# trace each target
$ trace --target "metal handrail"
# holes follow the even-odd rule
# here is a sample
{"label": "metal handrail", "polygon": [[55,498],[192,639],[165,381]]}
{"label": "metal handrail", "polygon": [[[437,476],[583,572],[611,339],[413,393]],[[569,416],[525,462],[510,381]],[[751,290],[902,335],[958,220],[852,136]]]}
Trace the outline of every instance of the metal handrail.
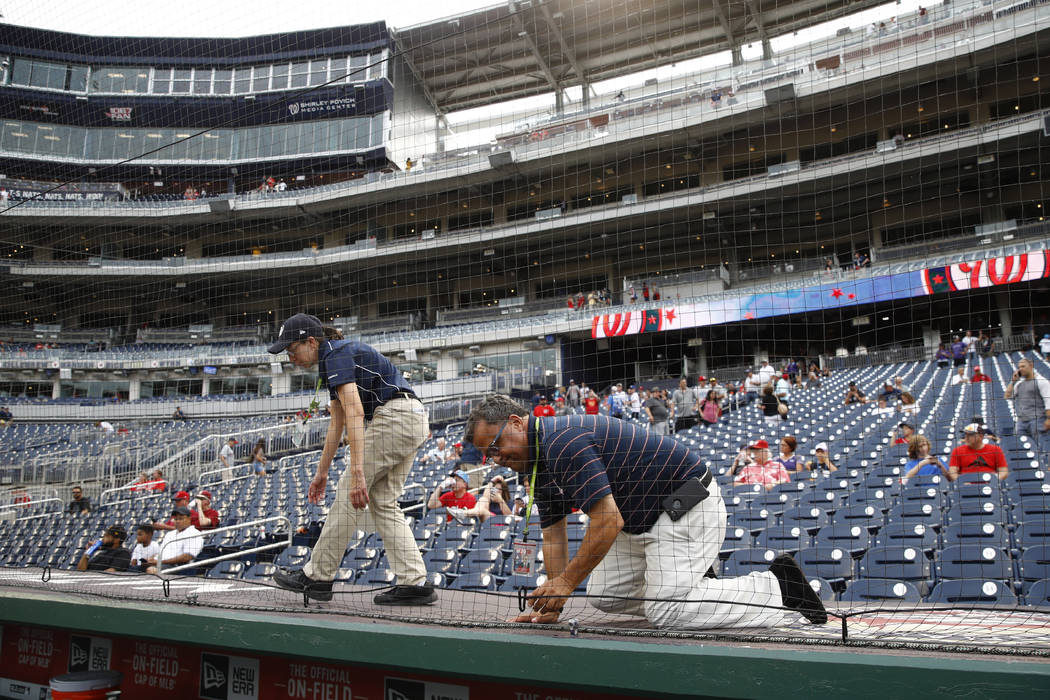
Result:
{"label": "metal handrail", "polygon": [[138,496],[131,498],[115,500],[105,503],[99,503],[99,508],[108,508],[115,505],[133,502],[145,502],[157,498],[164,498],[169,496],[169,492],[158,492],[142,496]]}
{"label": "metal handrail", "polygon": [[[321,451],[311,451],[309,452],[286,456],[279,459],[276,463],[278,465],[275,472],[279,472],[285,469],[293,468],[289,465],[283,463],[288,460],[300,457],[305,454],[319,453]],[[213,485],[217,486],[230,484],[236,481],[253,478],[257,478],[256,473],[249,473],[218,482],[219,483],[210,482],[206,485]],[[198,477],[201,486],[205,486],[204,476],[224,472],[232,468],[220,468],[199,473]]]}
{"label": "metal handrail", "polygon": [[63,499],[55,497],[36,500],[32,500],[22,503],[17,503],[0,506],[0,511],[30,508],[40,504],[55,501],[61,502],[65,503]]}
{"label": "metal handrail", "polygon": [[163,483],[167,486],[167,481],[162,479],[162,480],[138,483],[126,484],[127,485],[107,489],[101,492],[99,496],[99,505],[102,506],[105,498],[109,493],[124,491],[132,491],[147,487]]}
{"label": "metal handrail", "polygon": [[242,550],[199,561],[194,561],[164,569],[163,564],[163,552],[166,545],[174,543],[175,539],[169,540],[167,537],[161,542],[157,557],[156,574],[173,574],[178,571],[195,568],[231,559],[242,558],[244,555],[292,545],[293,529],[288,517],[282,515],[269,517],[208,530],[201,533],[202,539],[205,534],[209,536],[222,532],[237,530],[275,521],[282,521],[288,525],[287,542],[278,542]]}

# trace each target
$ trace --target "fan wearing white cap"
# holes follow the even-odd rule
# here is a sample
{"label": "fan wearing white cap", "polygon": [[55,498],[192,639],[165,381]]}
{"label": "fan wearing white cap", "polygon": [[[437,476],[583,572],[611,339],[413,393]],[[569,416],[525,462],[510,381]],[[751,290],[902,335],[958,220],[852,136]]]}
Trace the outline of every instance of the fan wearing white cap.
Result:
{"label": "fan wearing white cap", "polygon": [[963,443],[952,450],[949,460],[949,471],[948,478],[953,481],[961,478],[965,482],[968,474],[995,473],[1001,481],[1008,477],[1009,470],[1005,455],[999,445],[985,444],[985,428],[977,423],[971,423],[963,428]]}
{"label": "fan wearing white cap", "polygon": [[760,484],[768,491],[778,484],[791,482],[790,475],[781,462],[771,459],[770,449],[767,440],[759,440],[748,446],[748,450],[751,454],[754,463],[747,466],[740,470],[735,482],[739,484]]}
{"label": "fan wearing white cap", "polygon": [[823,471],[829,473],[838,470],[831,459],[828,446],[826,442],[819,442],[814,449],[814,460],[807,462],[807,468],[811,471]]}

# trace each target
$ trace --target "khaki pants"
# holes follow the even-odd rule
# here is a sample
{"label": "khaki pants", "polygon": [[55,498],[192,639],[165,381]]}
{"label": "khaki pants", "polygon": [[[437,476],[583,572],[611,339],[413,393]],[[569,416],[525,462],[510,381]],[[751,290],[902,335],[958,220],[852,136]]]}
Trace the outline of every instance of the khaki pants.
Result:
{"label": "khaki pants", "polygon": [[[400,398],[391,400],[377,409],[364,437],[364,473],[369,495],[369,510],[383,541],[390,567],[400,585],[420,585],[424,582],[426,573],[422,557],[397,501],[401,495],[417,449],[426,440],[429,428],[426,410],[418,400]],[[337,573],[352,533],[359,529],[358,522],[365,512],[354,508],[349,499],[350,477],[349,467],[340,478],[335,497],[320,536],[304,569],[306,575],[315,581],[331,581]]]}

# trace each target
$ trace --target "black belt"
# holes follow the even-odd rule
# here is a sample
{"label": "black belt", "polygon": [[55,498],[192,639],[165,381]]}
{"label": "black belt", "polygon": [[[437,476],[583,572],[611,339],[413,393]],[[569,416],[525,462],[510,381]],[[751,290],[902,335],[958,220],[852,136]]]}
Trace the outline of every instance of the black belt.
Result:
{"label": "black belt", "polygon": [[403,399],[418,400],[418,398],[413,392],[407,391],[400,391],[393,395],[392,399],[402,398]]}

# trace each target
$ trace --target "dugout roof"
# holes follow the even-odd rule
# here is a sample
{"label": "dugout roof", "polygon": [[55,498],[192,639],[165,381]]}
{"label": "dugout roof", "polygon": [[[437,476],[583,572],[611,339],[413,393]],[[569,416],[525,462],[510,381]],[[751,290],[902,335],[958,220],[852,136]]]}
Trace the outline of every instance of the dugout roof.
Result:
{"label": "dugout roof", "polygon": [[512,0],[482,10],[394,31],[396,43],[435,106],[444,113],[591,83],[763,41],[882,4],[882,0],[616,0]]}

